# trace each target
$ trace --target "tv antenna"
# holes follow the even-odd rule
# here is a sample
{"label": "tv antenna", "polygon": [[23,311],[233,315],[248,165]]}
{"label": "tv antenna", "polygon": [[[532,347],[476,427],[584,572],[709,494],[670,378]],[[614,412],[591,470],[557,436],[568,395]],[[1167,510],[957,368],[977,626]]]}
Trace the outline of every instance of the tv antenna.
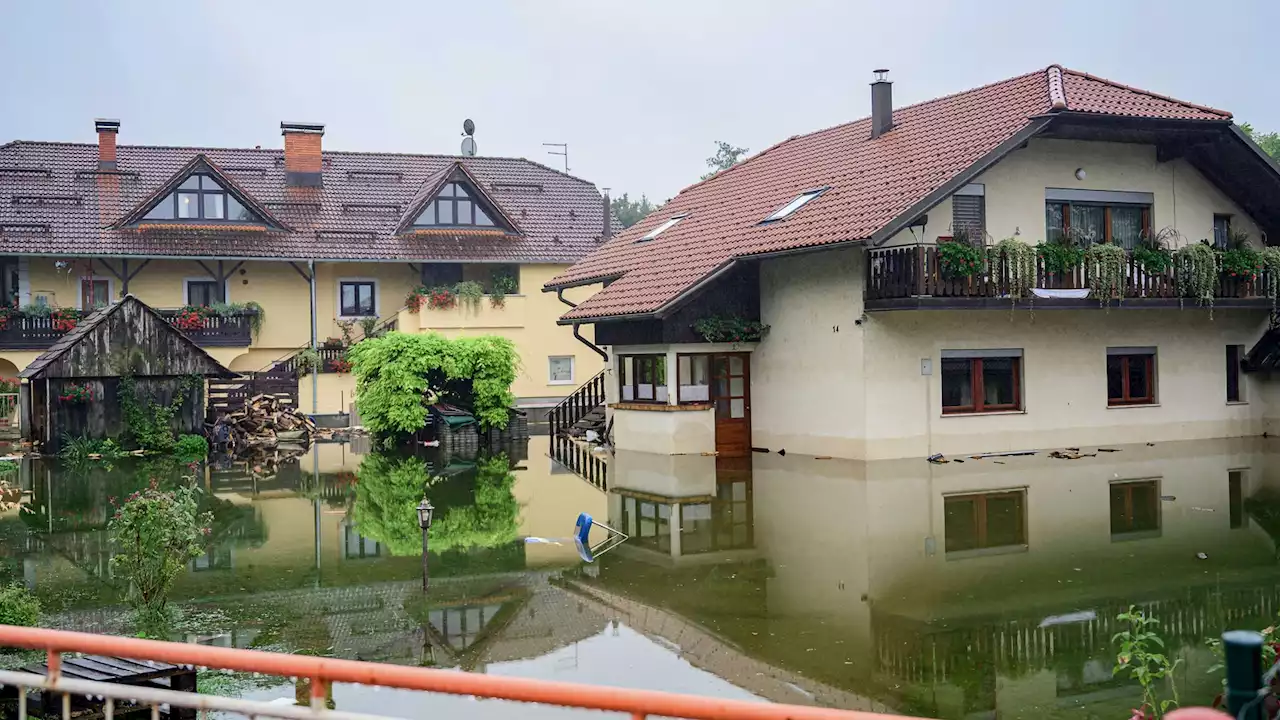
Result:
{"label": "tv antenna", "polygon": [[461,144],[461,154],[464,156],[475,156],[477,152],[477,146],[473,136],[475,129],[475,123],[469,118],[464,120],[463,127],[463,131],[464,137]]}
{"label": "tv antenna", "polygon": [[564,156],[564,171],[567,173],[570,169],[568,163],[568,148],[567,143],[544,143],[541,144],[545,147],[559,148],[559,151],[551,150],[546,151],[548,155]]}

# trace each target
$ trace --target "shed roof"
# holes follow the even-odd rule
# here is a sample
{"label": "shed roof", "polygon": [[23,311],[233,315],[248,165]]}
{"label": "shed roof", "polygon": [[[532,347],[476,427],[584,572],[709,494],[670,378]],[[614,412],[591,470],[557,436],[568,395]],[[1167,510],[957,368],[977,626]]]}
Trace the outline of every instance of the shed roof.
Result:
{"label": "shed roof", "polygon": [[[145,303],[130,294],[119,301],[95,311],[79,321],[75,328],[68,332],[34,360],[18,375],[22,378],[120,376],[132,369],[135,374],[142,376],[185,375],[193,374],[207,377],[235,377],[239,374],[229,370]],[[113,358],[105,356],[106,351],[130,350],[148,345],[155,351],[157,344],[184,354],[186,360],[181,368],[166,363],[172,353],[145,353],[136,360],[142,367],[116,367]],[[86,372],[72,373],[65,372],[65,361],[77,348],[87,343],[97,343],[86,355],[93,360],[94,368]],[[142,314],[121,325],[128,331],[122,336],[110,337],[108,320],[118,315],[122,316],[132,310]],[[161,338],[153,338],[151,343],[138,342],[144,334],[160,334]]]}

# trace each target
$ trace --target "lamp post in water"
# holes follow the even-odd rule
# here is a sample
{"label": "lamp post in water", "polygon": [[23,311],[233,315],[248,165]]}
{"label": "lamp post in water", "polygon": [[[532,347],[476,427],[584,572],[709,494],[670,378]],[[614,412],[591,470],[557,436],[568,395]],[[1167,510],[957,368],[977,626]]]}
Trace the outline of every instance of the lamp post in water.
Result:
{"label": "lamp post in water", "polygon": [[423,589],[424,593],[429,589],[428,549],[428,537],[433,515],[434,508],[425,495],[416,508],[419,524],[422,531],[422,543]]}

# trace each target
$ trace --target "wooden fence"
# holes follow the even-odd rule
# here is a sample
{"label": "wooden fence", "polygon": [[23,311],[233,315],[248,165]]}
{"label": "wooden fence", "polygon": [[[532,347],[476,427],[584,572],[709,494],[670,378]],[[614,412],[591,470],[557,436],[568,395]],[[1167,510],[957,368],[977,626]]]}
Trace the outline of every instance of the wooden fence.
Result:
{"label": "wooden fence", "polygon": [[297,408],[299,401],[297,375],[290,370],[278,365],[268,370],[257,372],[247,373],[243,378],[231,380],[210,380],[206,416],[208,422],[216,421],[219,416],[238,411],[252,398],[258,395],[271,395]]}

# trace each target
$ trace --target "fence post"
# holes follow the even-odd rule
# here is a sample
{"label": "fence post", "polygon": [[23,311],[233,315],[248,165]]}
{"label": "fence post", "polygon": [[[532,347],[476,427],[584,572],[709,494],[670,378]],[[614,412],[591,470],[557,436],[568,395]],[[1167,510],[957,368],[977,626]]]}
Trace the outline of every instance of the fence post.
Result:
{"label": "fence post", "polygon": [[1226,676],[1225,698],[1229,715],[1244,720],[1262,720],[1263,702],[1254,703],[1247,715],[1240,714],[1245,705],[1258,698],[1259,691],[1262,687],[1262,673],[1261,650],[1264,637],[1258,632],[1238,630],[1224,633],[1222,637],[1224,652]]}

